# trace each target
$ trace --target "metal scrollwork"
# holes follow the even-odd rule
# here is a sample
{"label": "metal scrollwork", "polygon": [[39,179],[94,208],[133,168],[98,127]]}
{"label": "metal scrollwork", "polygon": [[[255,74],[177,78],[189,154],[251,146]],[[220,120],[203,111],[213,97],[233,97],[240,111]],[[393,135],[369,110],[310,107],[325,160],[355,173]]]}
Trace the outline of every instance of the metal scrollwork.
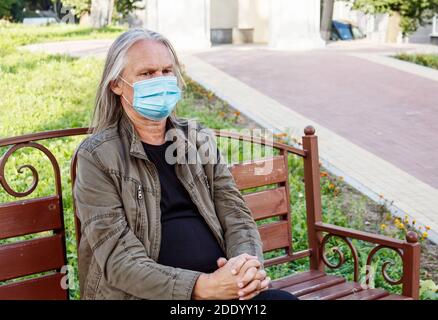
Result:
{"label": "metal scrollwork", "polygon": [[[367,260],[366,277],[366,284],[369,285],[370,279],[370,268],[371,262],[376,253],[382,249],[389,249],[395,251],[400,257],[403,261],[403,254],[401,250],[399,249],[388,247],[383,245],[379,245],[375,247],[374,247],[372,251],[369,253]],[[390,284],[393,285],[397,285],[402,283],[403,281],[403,273],[400,278],[401,279],[396,280],[392,279],[387,273],[387,267],[391,265],[391,266],[395,264],[394,263],[389,261],[385,261],[387,262],[384,262],[381,269],[383,278]]]}
{"label": "metal scrollwork", "polygon": [[329,262],[325,254],[325,246],[330,238],[335,237],[341,239],[345,243],[346,243],[352,253],[354,265],[354,281],[358,281],[359,272],[358,255],[357,250],[348,238],[341,236],[329,233],[324,236],[321,242],[320,248],[321,256],[323,261],[326,266],[332,269],[336,269],[342,266],[345,262],[345,257],[341,250],[337,247],[332,248],[333,252],[338,256],[338,261],[336,264]]}
{"label": "metal scrollwork", "polygon": [[57,161],[53,154],[45,147],[43,145],[33,142],[22,143],[16,144],[9,148],[6,152],[0,159],[0,183],[7,193],[15,197],[24,197],[30,194],[35,190],[38,185],[39,181],[39,176],[37,171],[34,166],[29,164],[21,165],[17,170],[18,174],[22,174],[24,169],[28,169],[32,172],[32,176],[33,180],[30,186],[26,191],[22,192],[18,192],[15,190],[13,190],[6,180],[5,170],[5,166],[10,156],[16,151],[23,148],[29,147],[38,149],[46,155],[50,161],[54,170],[55,177],[56,181],[56,190],[58,194],[61,194],[61,183],[59,166]]}

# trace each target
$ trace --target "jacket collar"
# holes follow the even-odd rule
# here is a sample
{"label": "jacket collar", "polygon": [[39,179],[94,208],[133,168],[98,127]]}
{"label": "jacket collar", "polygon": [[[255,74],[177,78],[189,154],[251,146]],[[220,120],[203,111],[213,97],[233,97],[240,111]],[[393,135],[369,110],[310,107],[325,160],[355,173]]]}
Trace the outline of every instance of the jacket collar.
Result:
{"label": "jacket collar", "polygon": [[[145,152],[140,138],[131,121],[124,111],[122,112],[122,116],[119,123],[119,130],[123,131],[126,135],[128,137],[128,141],[130,141],[129,151],[130,155],[145,160],[149,160]],[[184,128],[179,124],[173,115],[170,115],[166,120],[166,132],[170,129],[177,129],[173,131],[176,133],[176,140],[173,142],[176,143],[177,150],[180,150],[180,148],[184,148],[185,152],[184,154],[178,154],[177,162],[186,156],[191,145],[188,140],[187,136],[184,132]]]}

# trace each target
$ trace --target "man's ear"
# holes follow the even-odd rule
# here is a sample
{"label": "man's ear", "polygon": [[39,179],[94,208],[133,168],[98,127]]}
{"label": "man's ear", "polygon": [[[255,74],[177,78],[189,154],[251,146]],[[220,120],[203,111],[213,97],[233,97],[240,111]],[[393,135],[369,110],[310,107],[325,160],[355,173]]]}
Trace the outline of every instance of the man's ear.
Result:
{"label": "man's ear", "polygon": [[122,89],[121,82],[118,80],[111,80],[110,83],[110,87],[111,89],[115,94],[120,96],[121,95],[123,91]]}

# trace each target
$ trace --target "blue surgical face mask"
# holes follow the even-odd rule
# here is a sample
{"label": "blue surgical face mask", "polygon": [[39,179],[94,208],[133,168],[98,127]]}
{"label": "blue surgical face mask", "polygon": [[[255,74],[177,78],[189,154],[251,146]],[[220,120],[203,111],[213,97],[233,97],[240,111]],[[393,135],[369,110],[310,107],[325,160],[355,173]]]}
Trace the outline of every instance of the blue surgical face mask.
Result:
{"label": "blue surgical face mask", "polygon": [[158,121],[168,117],[171,113],[177,103],[181,98],[181,90],[178,86],[176,76],[162,76],[140,81],[131,84],[121,77],[122,80],[134,89],[132,105],[122,94],[122,97],[140,114],[146,118],[151,120]]}

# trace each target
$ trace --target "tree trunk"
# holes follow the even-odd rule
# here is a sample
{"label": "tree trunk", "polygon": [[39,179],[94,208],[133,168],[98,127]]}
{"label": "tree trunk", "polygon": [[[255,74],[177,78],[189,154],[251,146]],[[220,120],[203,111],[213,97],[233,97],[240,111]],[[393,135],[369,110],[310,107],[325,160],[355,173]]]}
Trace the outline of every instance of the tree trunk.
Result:
{"label": "tree trunk", "polygon": [[399,39],[399,35],[401,31],[400,25],[401,17],[399,13],[398,12],[394,12],[389,15],[388,20],[388,26],[386,36],[386,42],[391,43],[397,43]]}
{"label": "tree trunk", "polygon": [[92,0],[90,12],[90,18],[92,27],[97,28],[101,28],[111,23],[112,19],[112,15],[114,3],[114,0]]}
{"label": "tree trunk", "polygon": [[322,5],[321,26],[321,37],[322,37],[324,41],[329,41],[331,36],[331,31],[333,15],[334,5],[335,0],[322,0]]}

